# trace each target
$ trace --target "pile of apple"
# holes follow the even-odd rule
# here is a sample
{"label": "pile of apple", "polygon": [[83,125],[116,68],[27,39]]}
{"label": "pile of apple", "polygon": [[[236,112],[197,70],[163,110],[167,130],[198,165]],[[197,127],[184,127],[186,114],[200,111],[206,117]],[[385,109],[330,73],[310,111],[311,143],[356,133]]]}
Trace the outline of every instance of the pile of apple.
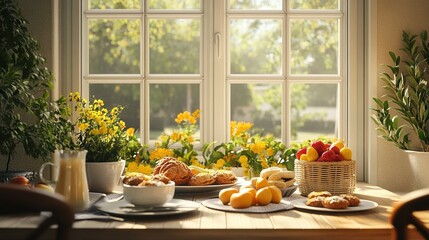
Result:
{"label": "pile of apple", "polygon": [[24,176],[15,176],[8,181],[9,183],[23,186],[27,187],[31,189],[33,188],[47,190],[51,192],[54,192],[54,189],[49,185],[45,183],[40,182],[33,185],[30,183],[29,179]]}
{"label": "pile of apple", "polygon": [[343,141],[336,141],[331,144],[329,143],[324,143],[319,140],[312,143],[311,146],[302,148],[296,152],[296,158],[299,160],[311,161],[326,162],[337,162],[345,160],[352,160],[352,150],[346,147]]}

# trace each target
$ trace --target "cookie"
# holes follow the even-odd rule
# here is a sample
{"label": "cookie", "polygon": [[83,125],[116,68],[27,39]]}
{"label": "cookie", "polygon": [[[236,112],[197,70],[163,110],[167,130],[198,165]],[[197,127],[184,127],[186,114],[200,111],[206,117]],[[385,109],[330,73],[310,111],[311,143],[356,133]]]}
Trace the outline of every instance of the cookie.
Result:
{"label": "cookie", "polygon": [[331,197],[326,197],[322,203],[323,207],[331,209],[344,209],[348,207],[349,206],[349,202],[345,199],[343,197],[337,196],[329,196]]}
{"label": "cookie", "polygon": [[320,196],[325,197],[329,197],[333,195],[330,192],[326,191],[314,191],[310,193],[309,193],[307,197],[310,198],[312,198]]}
{"label": "cookie", "polygon": [[349,202],[349,207],[354,207],[360,205],[360,200],[357,196],[349,194],[343,194],[339,196],[342,197]]}
{"label": "cookie", "polygon": [[325,198],[326,197],[318,196],[316,197],[310,198],[306,201],[306,205],[314,207],[323,207],[323,202]]}

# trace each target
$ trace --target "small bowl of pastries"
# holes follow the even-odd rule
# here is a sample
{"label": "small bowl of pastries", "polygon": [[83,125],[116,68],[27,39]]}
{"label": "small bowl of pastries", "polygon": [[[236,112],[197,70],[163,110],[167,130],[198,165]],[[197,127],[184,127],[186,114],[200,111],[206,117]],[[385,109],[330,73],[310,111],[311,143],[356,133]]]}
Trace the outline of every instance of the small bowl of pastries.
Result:
{"label": "small bowl of pastries", "polygon": [[175,190],[175,182],[171,180],[164,175],[160,174],[149,176],[142,174],[133,174],[135,175],[125,176],[123,180],[123,189],[124,199],[128,202],[133,204],[137,206],[142,206],[149,207],[160,206],[172,200],[174,196]]}

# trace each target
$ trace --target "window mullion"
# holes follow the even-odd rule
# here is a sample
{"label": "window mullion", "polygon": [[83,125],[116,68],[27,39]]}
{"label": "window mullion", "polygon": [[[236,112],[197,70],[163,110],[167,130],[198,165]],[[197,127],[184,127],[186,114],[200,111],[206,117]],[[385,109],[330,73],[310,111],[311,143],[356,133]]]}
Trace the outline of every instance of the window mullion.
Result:
{"label": "window mullion", "polygon": [[230,114],[227,107],[229,103],[226,92],[226,83],[225,79],[226,75],[226,59],[225,52],[226,37],[225,8],[225,1],[214,1],[214,19],[212,39],[215,40],[215,34],[219,34],[220,38],[220,41],[214,45],[216,52],[219,50],[220,55],[215,57],[213,61],[214,72],[213,83],[214,83],[213,90],[213,99],[212,97],[213,105],[213,141],[222,142],[226,140],[228,136],[228,121]]}

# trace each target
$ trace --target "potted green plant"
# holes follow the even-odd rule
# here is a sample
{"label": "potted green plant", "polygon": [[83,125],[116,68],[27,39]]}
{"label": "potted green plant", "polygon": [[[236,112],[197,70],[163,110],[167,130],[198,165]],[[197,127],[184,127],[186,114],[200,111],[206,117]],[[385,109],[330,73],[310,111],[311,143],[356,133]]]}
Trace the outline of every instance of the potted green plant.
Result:
{"label": "potted green plant", "polygon": [[[419,36],[403,32],[402,37],[404,59],[402,61],[400,56],[391,51],[389,53],[393,63],[387,66],[390,71],[382,73],[381,79],[384,83],[384,88],[388,93],[380,98],[373,97],[377,107],[372,109],[375,113],[371,116],[376,125],[381,137],[392,143],[399,148],[406,151],[410,158],[412,167],[416,165],[413,164],[420,161],[416,158],[422,157],[428,159],[429,155],[424,153],[429,151],[429,92],[427,67],[429,67],[429,43],[427,37],[427,31],[423,31]],[[429,162],[425,161],[425,166],[416,166],[415,174],[418,179],[418,169],[426,169],[423,175],[427,177],[424,181],[429,187],[429,179],[426,172],[429,167]],[[417,140],[419,144],[412,144],[410,140]]]}
{"label": "potted green plant", "polygon": [[[61,123],[67,122],[66,103],[64,97],[54,102],[49,99],[53,81],[52,73],[44,66],[45,60],[39,52],[38,42],[30,36],[26,27],[27,21],[22,17],[16,2],[1,0],[0,5],[0,102],[0,155],[1,161],[6,161],[5,172],[10,172],[10,165],[17,151],[24,151],[29,157],[47,159],[60,143],[64,142],[58,136],[58,131],[67,131]],[[7,176],[0,179],[4,181]]]}

